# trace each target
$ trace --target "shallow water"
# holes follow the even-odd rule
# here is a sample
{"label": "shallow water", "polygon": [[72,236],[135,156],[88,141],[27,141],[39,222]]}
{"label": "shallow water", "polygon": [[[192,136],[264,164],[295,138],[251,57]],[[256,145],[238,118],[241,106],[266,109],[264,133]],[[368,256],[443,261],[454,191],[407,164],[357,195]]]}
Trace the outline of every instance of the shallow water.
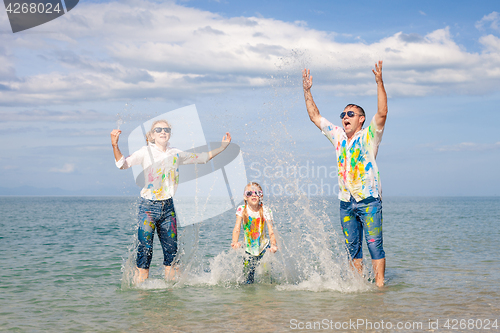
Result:
{"label": "shallow water", "polygon": [[[1,228],[0,247],[0,331],[37,332],[55,331],[76,332],[231,332],[243,330],[254,332],[325,331],[448,331],[445,326],[447,319],[458,319],[455,330],[451,324],[449,331],[479,331],[461,326],[459,320],[475,320],[473,329],[489,320],[500,319],[500,261],[497,248],[500,198],[384,198],[384,240],[387,257],[387,286],[380,290],[369,282],[354,275],[348,267],[342,240],[339,236],[338,199],[331,197],[295,200],[288,198],[274,198],[267,201],[273,209],[280,250],[274,255],[266,255],[255,285],[242,285],[241,253],[230,249],[231,234],[235,219],[232,211],[181,231],[184,251],[179,259],[183,272],[178,283],[165,282],[161,275],[161,249],[156,241],[150,280],[138,287],[133,287],[127,277],[133,252],[137,198],[115,197],[0,197]],[[429,323],[437,320],[439,329],[430,329]],[[396,329],[396,323],[402,323],[402,329]],[[500,330],[491,326],[491,333]]]}

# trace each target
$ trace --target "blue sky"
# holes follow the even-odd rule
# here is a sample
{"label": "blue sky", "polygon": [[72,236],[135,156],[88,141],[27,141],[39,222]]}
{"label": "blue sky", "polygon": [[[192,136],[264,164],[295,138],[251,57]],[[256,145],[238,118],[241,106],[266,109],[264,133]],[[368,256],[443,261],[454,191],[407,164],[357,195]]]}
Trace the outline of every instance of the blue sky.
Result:
{"label": "blue sky", "polygon": [[[375,85],[371,69],[378,59],[384,60],[384,79],[389,97],[389,115],[378,159],[385,195],[499,195],[500,136],[497,130],[500,118],[500,9],[497,2],[435,1],[385,1],[380,6],[368,1],[339,2],[335,1],[116,1],[82,1],[69,13],[51,22],[13,35],[4,8],[0,12],[0,185],[4,193],[15,193],[11,189],[52,193],[50,188],[59,188],[77,194],[138,195],[131,172],[115,169],[108,133],[123,119],[121,149],[127,153],[126,137],[139,124],[162,113],[192,104],[196,105],[207,141],[218,141],[227,130],[244,152],[249,178],[272,184],[295,181],[277,175],[280,166],[331,166],[335,164],[333,147],[308,119],[301,89],[301,68],[309,67],[314,78],[313,95],[322,115],[334,123],[345,105],[353,102],[364,107],[369,117],[373,116],[376,106]],[[266,167],[276,175],[265,179],[256,175]],[[336,180],[310,177],[303,182],[329,182],[334,185]]]}

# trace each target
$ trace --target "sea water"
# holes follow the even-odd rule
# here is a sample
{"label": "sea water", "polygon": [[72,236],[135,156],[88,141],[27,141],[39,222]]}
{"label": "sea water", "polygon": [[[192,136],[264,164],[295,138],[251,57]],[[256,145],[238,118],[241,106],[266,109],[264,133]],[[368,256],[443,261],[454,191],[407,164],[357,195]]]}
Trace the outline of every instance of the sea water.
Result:
{"label": "sea water", "polygon": [[500,259],[498,252],[500,214],[498,197],[387,197],[383,199],[384,229],[384,245],[387,257],[386,287],[379,289],[372,282],[369,255],[365,248],[365,276],[355,275],[349,266],[340,229],[338,199],[331,197],[282,197],[266,198],[266,202],[273,210],[279,249],[275,254],[266,254],[256,275],[256,284],[243,285],[242,252],[230,249],[235,212],[231,210],[215,218],[179,230],[180,240],[179,262],[181,273],[176,283],[162,280],[161,248],[155,239],[151,278],[136,287],[131,282],[137,225],[137,198],[125,197],[0,197],[0,330],[18,332],[235,332],[354,331],[401,332],[442,331],[464,332],[473,331],[500,332]]}

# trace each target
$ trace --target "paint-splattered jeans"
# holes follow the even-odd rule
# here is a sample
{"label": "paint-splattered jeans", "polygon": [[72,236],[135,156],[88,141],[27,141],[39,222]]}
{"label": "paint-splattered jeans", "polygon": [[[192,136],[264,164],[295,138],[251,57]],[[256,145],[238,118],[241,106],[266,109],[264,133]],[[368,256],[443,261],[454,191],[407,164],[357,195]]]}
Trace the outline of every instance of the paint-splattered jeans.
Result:
{"label": "paint-splattered jeans", "polygon": [[385,258],[385,253],[383,249],[382,226],[382,203],[380,198],[369,197],[361,201],[357,202],[351,196],[351,202],[340,201],[340,216],[342,229],[346,240],[346,245],[352,259],[362,259],[362,247],[363,229],[369,252],[372,259],[381,259]]}
{"label": "paint-splattered jeans", "polygon": [[245,251],[244,264],[244,273],[246,276],[246,284],[250,284],[254,283],[254,279],[255,271],[260,261],[264,255],[267,249],[271,247],[268,243],[268,246],[257,256],[255,256]]}
{"label": "paint-splattered jeans", "polygon": [[138,241],[137,258],[136,262],[138,268],[148,269],[153,255],[153,243],[155,228],[156,230],[163,250],[164,258],[163,265],[170,266],[176,255],[177,251],[177,224],[175,211],[172,199],[162,200],[158,201],[141,198],[139,205],[138,222]]}

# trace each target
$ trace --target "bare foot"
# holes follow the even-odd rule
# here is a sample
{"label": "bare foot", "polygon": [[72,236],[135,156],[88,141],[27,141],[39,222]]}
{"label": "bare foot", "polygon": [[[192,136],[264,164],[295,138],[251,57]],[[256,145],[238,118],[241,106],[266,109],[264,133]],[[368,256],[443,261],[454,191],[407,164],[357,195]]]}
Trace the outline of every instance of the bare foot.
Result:
{"label": "bare foot", "polygon": [[179,268],[175,266],[165,266],[165,277],[166,281],[173,281],[177,280],[179,273]]}
{"label": "bare foot", "polygon": [[145,281],[149,276],[149,269],[137,268],[136,274],[134,274],[133,282],[136,286],[137,285]]}
{"label": "bare foot", "polygon": [[384,286],[385,274],[386,258],[382,258],[384,259],[372,260],[373,269],[374,267],[375,279],[376,284],[379,288]]}

